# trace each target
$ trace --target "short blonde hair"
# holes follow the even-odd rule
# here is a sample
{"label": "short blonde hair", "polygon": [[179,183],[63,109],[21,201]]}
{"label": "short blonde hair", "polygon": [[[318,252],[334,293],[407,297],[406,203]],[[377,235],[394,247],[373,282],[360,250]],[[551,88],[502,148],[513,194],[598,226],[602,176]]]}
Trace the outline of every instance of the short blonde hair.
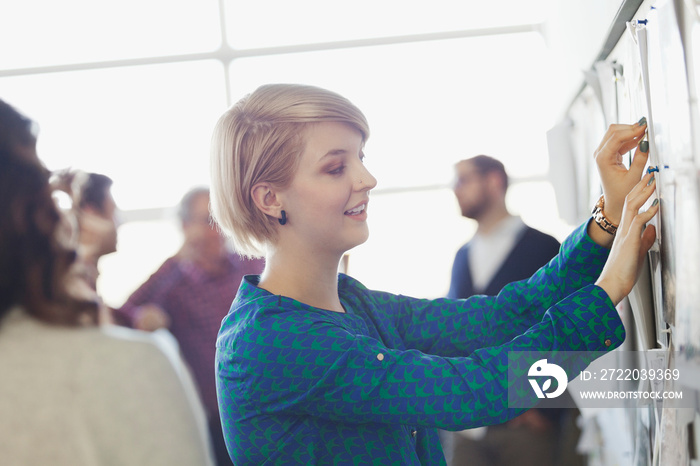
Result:
{"label": "short blonde hair", "polygon": [[248,256],[262,256],[266,245],[276,237],[278,225],[276,219],[269,217],[256,207],[252,198],[252,187],[261,182],[267,182],[280,189],[289,187],[304,148],[303,133],[308,125],[323,122],[342,122],[350,125],[362,133],[363,143],[369,136],[369,128],[365,117],[359,109],[347,99],[333,92],[313,86],[293,84],[268,84],[260,87],[240,100],[222,115],[216,124],[212,138],[211,155],[211,211],[222,231],[232,238],[237,251]]}

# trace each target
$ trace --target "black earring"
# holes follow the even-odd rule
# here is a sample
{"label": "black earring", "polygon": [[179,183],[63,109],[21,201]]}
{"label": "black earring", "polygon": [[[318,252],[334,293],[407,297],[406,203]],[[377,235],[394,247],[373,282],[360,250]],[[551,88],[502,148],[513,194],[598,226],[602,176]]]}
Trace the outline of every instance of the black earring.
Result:
{"label": "black earring", "polygon": [[281,225],[285,225],[287,222],[287,216],[285,211],[283,210],[281,210],[281,214],[282,218],[278,219],[279,224]]}

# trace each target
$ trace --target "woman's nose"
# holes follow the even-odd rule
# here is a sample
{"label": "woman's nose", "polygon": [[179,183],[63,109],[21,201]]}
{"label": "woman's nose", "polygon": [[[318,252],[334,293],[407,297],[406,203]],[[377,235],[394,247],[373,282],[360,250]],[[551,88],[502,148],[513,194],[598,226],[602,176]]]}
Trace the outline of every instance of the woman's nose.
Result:
{"label": "woman's nose", "polygon": [[364,165],[360,165],[360,168],[357,174],[357,179],[356,184],[358,187],[358,189],[367,190],[373,189],[376,186],[377,182],[376,178],[370,173]]}

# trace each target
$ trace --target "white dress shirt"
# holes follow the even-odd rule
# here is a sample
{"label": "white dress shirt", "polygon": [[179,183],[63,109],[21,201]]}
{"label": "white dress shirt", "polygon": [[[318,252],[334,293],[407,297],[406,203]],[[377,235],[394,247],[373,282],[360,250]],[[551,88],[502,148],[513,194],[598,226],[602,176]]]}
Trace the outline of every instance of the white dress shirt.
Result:
{"label": "white dress shirt", "polygon": [[515,245],[521,233],[526,227],[520,216],[509,216],[499,222],[493,230],[486,235],[478,233],[470,240],[468,253],[469,265],[474,290],[478,293],[483,293]]}

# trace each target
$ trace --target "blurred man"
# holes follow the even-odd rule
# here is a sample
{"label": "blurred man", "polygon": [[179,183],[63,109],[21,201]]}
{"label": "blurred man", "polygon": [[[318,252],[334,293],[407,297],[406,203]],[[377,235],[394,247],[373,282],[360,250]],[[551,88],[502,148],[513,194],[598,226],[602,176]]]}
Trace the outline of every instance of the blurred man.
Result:
{"label": "blurred man", "polygon": [[478,224],[475,236],[456,253],[448,297],[455,298],[465,298],[474,294],[495,295],[508,283],[527,278],[558,253],[559,243],[556,239],[524,224],[520,218],[509,213],[505,200],[508,187],[508,177],[502,162],[483,154],[460,162],[455,165],[456,175],[454,191],[463,216],[475,220]]}
{"label": "blurred man", "polygon": [[151,331],[161,328],[168,328],[178,342],[184,358],[191,368],[209,418],[209,424],[218,464],[231,464],[224,442],[218,412],[215,383],[215,361],[216,339],[223,317],[227,314],[242,278],[246,274],[261,274],[264,264],[262,260],[245,260],[227,249],[226,242],[212,223],[209,211],[209,189],[199,188],[187,192],[180,204],[179,215],[185,240],[176,255],[166,260],[156,272],[130,296],[119,312],[134,328]]}
{"label": "blurred man", "polygon": [[[559,242],[552,237],[528,226],[519,217],[511,215],[506,206],[506,197],[509,181],[503,163],[491,157],[481,155],[458,162],[455,166],[456,175],[454,192],[463,216],[475,220],[478,224],[477,231],[471,240],[458,250],[454,261],[448,297],[460,299],[477,294],[495,295],[508,283],[528,278],[559,252]],[[559,436],[560,424],[576,413],[558,409],[538,409],[534,408],[505,424],[462,433],[440,432],[448,465],[484,466],[578,464],[565,462],[564,456],[575,457],[573,447],[567,452],[559,451],[564,439]]]}

